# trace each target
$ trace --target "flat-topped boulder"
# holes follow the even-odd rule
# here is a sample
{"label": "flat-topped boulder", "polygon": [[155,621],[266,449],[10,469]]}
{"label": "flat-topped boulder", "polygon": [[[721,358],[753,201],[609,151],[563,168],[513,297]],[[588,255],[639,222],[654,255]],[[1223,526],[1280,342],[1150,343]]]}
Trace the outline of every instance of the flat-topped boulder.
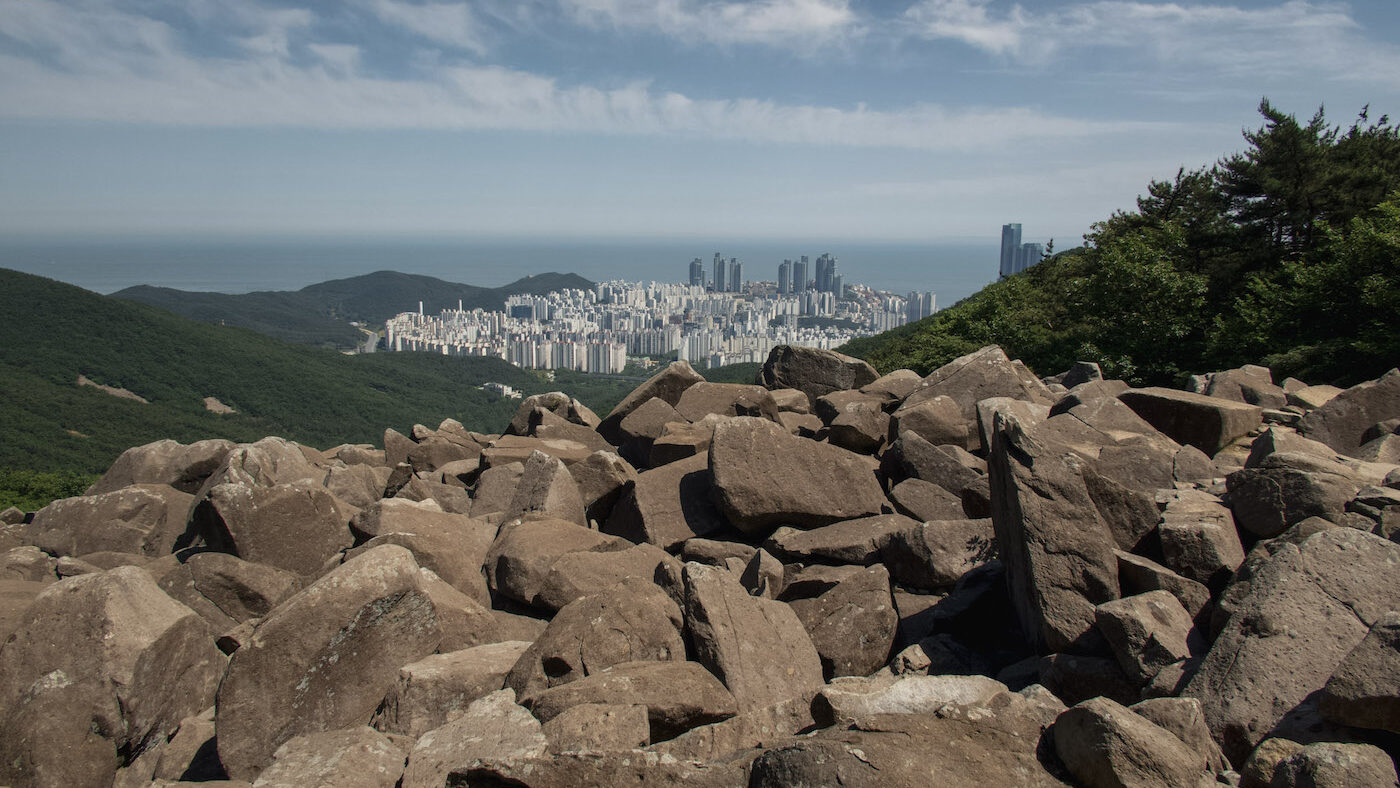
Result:
{"label": "flat-topped boulder", "polygon": [[1260,426],[1262,422],[1262,409],[1257,406],[1158,386],[1127,390],[1118,395],[1119,399],[1155,428],[1179,443],[1192,445],[1211,457],[1234,441]]}
{"label": "flat-topped boulder", "polygon": [[855,389],[874,383],[880,377],[875,369],[865,361],[828,350],[788,345],[780,345],[772,349],[759,374],[760,383],[770,389],[797,389],[806,394],[812,405],[822,396],[833,391]]}
{"label": "flat-topped boulder", "polygon": [[185,524],[194,496],[163,484],[143,484],[127,486],[108,492],[57,500],[42,508],[23,530],[27,541],[56,556],[77,556],[97,552],[123,552],[155,557],[170,553],[185,530]]}

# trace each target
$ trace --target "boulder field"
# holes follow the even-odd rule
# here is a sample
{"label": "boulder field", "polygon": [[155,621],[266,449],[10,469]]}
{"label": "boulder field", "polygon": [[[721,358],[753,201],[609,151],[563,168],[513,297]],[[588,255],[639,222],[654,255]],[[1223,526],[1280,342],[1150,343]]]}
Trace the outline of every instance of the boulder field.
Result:
{"label": "boulder field", "polygon": [[161,441],[127,450],[86,494],[31,512],[0,512],[0,781],[13,786],[577,786],[1396,786],[1400,737],[1400,370],[1348,389],[1282,381],[1255,365],[1193,377],[1190,390],[1128,387],[1087,362],[1045,379],[990,346],[921,376],[905,369],[881,377],[864,362],[825,350],[780,347],[753,384],[712,383],[680,361],[643,383],[603,419],[563,392],[527,397],[501,435],[468,432],[457,421],[385,433],[382,446],[344,445],[321,451],[272,436],[253,443]]}

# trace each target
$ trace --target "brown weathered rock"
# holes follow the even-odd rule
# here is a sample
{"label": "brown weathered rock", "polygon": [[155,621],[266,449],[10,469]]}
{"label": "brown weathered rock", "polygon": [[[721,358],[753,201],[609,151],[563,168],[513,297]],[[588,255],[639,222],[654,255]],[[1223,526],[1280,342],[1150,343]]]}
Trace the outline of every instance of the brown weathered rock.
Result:
{"label": "brown weathered rock", "polygon": [[[1100,696],[1112,699],[1123,704],[1129,704],[1140,700],[1140,687],[1125,675],[1116,659],[1068,654],[1054,654],[1040,659],[1038,666],[1038,682],[1067,704],[1075,704]],[[1004,672],[998,678],[1010,679]]]}
{"label": "brown weathered rock", "polygon": [[759,375],[760,383],[770,389],[790,388],[803,391],[814,406],[818,398],[833,391],[855,389],[875,382],[879,377],[874,368],[865,361],[828,350],[787,345],[773,347]]}
{"label": "brown weathered rock", "polygon": [[1271,454],[1256,467],[1241,470],[1227,476],[1230,505],[1240,528],[1259,537],[1270,538],[1308,517],[1319,516],[1335,519],[1361,488],[1361,483],[1349,475],[1345,466],[1305,455],[1284,452]]}
{"label": "brown weathered rock", "polygon": [[505,435],[493,441],[482,451],[481,458],[482,465],[489,468],[516,462],[524,463],[534,451],[538,451],[560,460],[566,465],[571,465],[584,459],[598,449],[593,445],[566,438],[552,438]]}
{"label": "brown weathered rock", "polygon": [[975,420],[977,402],[993,397],[1005,397],[1046,405],[1051,404],[1054,399],[1038,379],[1024,377],[998,346],[989,346],[954,360],[934,371],[924,378],[919,387],[908,396],[896,412],[896,416],[940,395],[950,396],[957,404],[965,421]]}
{"label": "brown weathered rock", "polygon": [[619,451],[634,464],[648,467],[654,441],[664,433],[667,424],[689,422],[674,409],[673,404],[655,396],[640,405],[619,421],[615,429],[619,442]]}
{"label": "brown weathered rock", "polygon": [[250,563],[224,553],[199,553],[188,557],[184,564],[160,578],[159,585],[169,595],[197,612],[206,619],[213,631],[222,631],[242,622],[262,617],[301,587],[300,576],[267,565]]}
{"label": "brown weathered rock", "polygon": [[418,473],[429,473],[440,469],[452,463],[470,460],[478,460],[483,447],[468,440],[452,440],[436,435],[430,435],[417,442],[406,454],[406,462]]}
{"label": "brown weathered rock", "polygon": [[135,484],[167,485],[185,493],[193,494],[199,490],[203,483],[220,465],[235,445],[227,440],[206,440],[184,445],[172,440],[167,439],[131,448],[123,452],[98,481],[86,491],[85,495],[95,495],[114,491]]}
{"label": "brown weathered rock", "polygon": [[962,519],[965,515],[964,505],[961,497],[936,484],[918,479],[907,479],[895,485],[890,491],[889,496],[897,511],[919,521]]}
{"label": "brown weathered rock", "polygon": [[812,403],[803,391],[787,388],[770,389],[770,394],[779,407],[780,413],[787,413],[805,415],[811,413]]}
{"label": "brown weathered rock", "polygon": [[482,518],[492,514],[502,513],[509,507],[524,471],[524,463],[514,462],[489,468],[481,472],[477,482],[470,512],[472,518]]}
{"label": "brown weathered rock", "polygon": [[1298,545],[1284,542],[1252,568],[1242,597],[1232,603],[1233,613],[1183,693],[1200,700],[1214,736],[1232,762],[1242,763],[1252,748],[1273,732],[1287,714],[1324,685],[1350,651],[1362,642],[1368,629],[1386,612],[1400,606],[1400,545],[1352,529],[1334,528],[1308,537]]}
{"label": "brown weathered rock", "polygon": [[1227,399],[1268,408],[1281,408],[1289,402],[1283,389],[1273,383],[1271,374],[1268,368],[1248,365],[1242,368],[1210,373],[1203,393],[1208,396]]}
{"label": "brown weathered rock", "polygon": [[482,567],[499,529],[486,522],[459,514],[445,513],[433,502],[415,502],[398,499],[383,499],[359,512],[351,521],[350,527],[358,539],[366,541],[349,554],[354,555],[384,544],[395,544],[409,549],[419,566],[430,569],[455,588],[483,605],[490,603]]}
{"label": "brown weathered rock", "polygon": [[635,409],[652,398],[657,397],[674,407],[685,390],[696,383],[703,382],[704,378],[692,369],[687,362],[680,361],[672,363],[627,395],[600,423],[597,428],[598,432],[616,446],[623,442],[616,426]]}
{"label": "brown weathered rock", "polygon": [[1218,773],[1228,770],[1230,765],[1211,737],[1199,701],[1193,698],[1161,697],[1141,701],[1129,707],[1131,711],[1173,734],[1192,752],[1199,756],[1201,767],[1208,771]]}
{"label": "brown weathered rock", "polygon": [[193,537],[193,544],[234,555],[248,561],[266,564],[305,576],[316,576],[332,556],[351,546],[353,541],[348,525],[353,513],[321,486],[305,482],[253,487],[246,484],[219,484],[208,491],[207,497],[196,505],[184,540]]}
{"label": "brown weathered rock", "polygon": [[1245,435],[1262,424],[1262,413],[1259,407],[1189,392],[1157,387],[1131,389],[1120,394],[1119,398],[1145,420],[1178,443],[1191,445],[1212,456],[1238,438]]}
{"label": "brown weathered rock", "polygon": [[1071,647],[1093,626],[1095,605],[1118,597],[1117,567],[1113,537],[1096,512],[1080,474],[1049,447],[1037,441],[1014,418],[995,415],[989,474],[992,490],[992,517],[999,550],[1007,569],[1013,599],[1022,628],[1037,650],[1059,652]]}
{"label": "brown weathered rock", "polygon": [[531,454],[524,464],[524,471],[513,496],[503,515],[505,521],[529,516],[553,518],[587,526],[583,501],[577,485],[569,471],[560,460],[537,451]]}
{"label": "brown weathered rock", "polygon": [[640,544],[623,549],[604,552],[573,552],[564,554],[553,563],[533,603],[538,607],[557,610],[582,597],[602,591],[628,578],[637,578],[650,581],[654,577],[659,566],[664,563],[677,563],[665,551],[648,544]]}
{"label": "brown weathered rock", "polygon": [[1363,728],[1377,728],[1400,733],[1400,612],[1390,611],[1374,623],[1365,638],[1341,662],[1323,689],[1319,702],[1319,710],[1327,718],[1341,724]]}
{"label": "brown weathered rock", "polygon": [[778,528],[764,543],[765,548],[780,559],[790,562],[868,565],[880,560],[880,551],[892,535],[918,526],[919,522],[900,514],[887,514],[848,520],[805,531],[786,527]]}
{"label": "brown weathered rock", "polygon": [[1143,557],[1116,550],[1115,555],[1118,561],[1118,575],[1123,596],[1136,595],[1158,590],[1170,592],[1193,619],[1200,615],[1211,598],[1210,590],[1203,584],[1179,575],[1168,568]]}
{"label": "brown weathered rock", "polygon": [[878,714],[936,714],[944,706],[984,706],[995,697],[1008,691],[1002,682],[982,676],[915,675],[897,677],[885,675],[867,677],[851,677],[835,679],[820,691],[814,703],[818,724],[828,725],[857,720]]}
{"label": "brown weathered rock", "polygon": [[663,428],[662,433],[652,444],[649,456],[649,462],[652,467],[657,467],[691,457],[708,451],[711,444],[715,425],[726,417],[711,414],[692,424],[685,422],[671,422]]}
{"label": "brown weathered rock", "polygon": [[1094,788],[1113,786],[1159,786],[1169,788],[1212,784],[1198,756],[1173,734],[1107,698],[1096,698],[1079,704],[1064,712],[1055,722],[1054,737],[1056,753],[1081,784]]}
{"label": "brown weathered rock", "polygon": [[575,788],[579,786],[621,786],[684,785],[693,788],[725,788],[745,784],[748,772],[743,763],[700,763],[663,758],[648,750],[629,750],[618,752],[563,753],[539,758],[486,761],[452,771],[446,782],[446,788],[466,788],[484,785],[527,785],[531,788]]}
{"label": "brown weathered rock", "polygon": [[898,408],[890,420],[890,435],[896,437],[909,433],[917,435],[932,445],[954,445],[962,448],[975,447],[976,442],[974,421],[965,416],[962,407],[949,396],[937,396],[923,401],[916,405]]}
{"label": "brown weathered rock", "polygon": [[821,660],[824,675],[828,678],[838,676],[866,676],[882,667],[889,658],[896,632],[897,616],[891,597],[889,572],[882,566],[876,565],[853,574],[837,583],[833,588],[813,598],[791,600],[789,604],[809,634]]}
{"label": "brown weathered rock", "polygon": [[716,534],[728,525],[711,500],[712,480],[708,452],[691,458],[674,462],[639,474],[633,488],[623,493],[607,522],[603,526],[604,532],[620,536],[635,542],[646,542],[669,551],[692,537]]}
{"label": "brown weathered rock", "polygon": [[531,708],[536,716],[547,723],[569,708],[584,704],[642,705],[646,707],[652,742],[669,739],[694,727],[729,718],[737,712],[735,698],[712,674],[699,664],[682,660],[622,662],[575,681],[548,689],[535,697]]}
{"label": "brown weathered rock", "polygon": [[644,660],[668,661],[685,659],[685,646],[680,633],[682,621],[680,608],[659,586],[647,579],[631,578],[607,589],[565,605],[552,619],[541,636],[533,642],[512,667],[505,683],[527,704],[546,689],[581,679],[611,665]]}
{"label": "brown weathered rock", "polygon": [[201,617],[164,594],[146,572],[131,566],[100,573],[75,577],[48,586],[23,613],[0,654],[0,779],[12,785],[109,785],[121,760],[164,742],[182,720],[209,706],[225,663]]}
{"label": "brown weathered rock", "polygon": [[788,605],[777,601],[749,596],[735,577],[721,569],[690,563],[684,569],[686,631],[697,660],[722,680],[734,695],[741,711],[774,705],[795,698],[810,698],[823,683],[820,657],[800,620]]}
{"label": "brown weathered rock", "polygon": [[1354,743],[1320,742],[1305,746],[1277,765],[1270,788],[1324,788],[1328,786],[1375,786],[1388,788],[1397,784],[1396,769],[1391,757],[1382,749],[1368,744]]}
{"label": "brown weathered rock", "polygon": [[862,454],[875,454],[884,443],[890,430],[890,418],[879,403],[867,402],[855,402],[847,405],[828,423],[828,439],[831,444]]}
{"label": "brown weathered rock", "polygon": [[76,556],[103,551],[127,552],[153,557],[170,553],[185,529],[185,521],[194,497],[164,484],[138,484],[103,493],[57,500],[36,512],[32,522],[22,528],[27,541],[56,556]]}
{"label": "brown weathered rock", "polygon": [[549,743],[550,753],[577,752],[613,752],[626,751],[646,746],[651,741],[647,706],[638,704],[584,703],[565,709],[543,725],[543,732]]}
{"label": "brown weathered rock", "polygon": [[297,735],[367,724],[397,676],[400,667],[429,655],[438,647],[441,636],[432,601],[421,589],[419,570],[408,550],[388,544],[351,559],[273,610],[257,627],[251,640],[235,651],[219,690],[217,720],[219,754],[231,778],[250,779],[266,767],[281,743]]}
{"label": "brown weathered rock", "polygon": [[590,522],[600,524],[607,522],[615,505],[624,492],[631,489],[637,481],[638,473],[632,465],[613,452],[598,451],[570,467],[570,472],[576,482],[585,507],[585,514]]}
{"label": "brown weathered rock", "polygon": [[897,403],[901,402],[918,387],[923,378],[917,373],[908,369],[899,369],[881,377],[870,383],[859,388],[863,393],[877,395],[887,400],[892,407]]}
{"label": "brown weathered rock", "polygon": [[990,518],[970,520],[936,520],[920,523],[891,534],[879,550],[880,559],[888,568],[892,577],[901,584],[912,588],[931,589],[953,585],[967,572],[990,561],[996,553],[994,524]]}
{"label": "brown weathered rock", "polygon": [[0,555],[0,579],[50,583],[58,579],[55,573],[56,561],[37,547],[26,545],[10,549]]}
{"label": "brown weathered rock", "polygon": [[556,391],[527,397],[522,400],[506,430],[507,434],[520,435],[528,434],[533,421],[538,422],[537,411],[541,410],[571,423],[594,429],[599,425],[600,420],[594,412],[582,403],[563,392]]}
{"label": "brown weathered rock", "polygon": [[812,528],[843,520],[879,514],[886,499],[870,466],[860,456],[842,449],[787,435],[780,426],[757,418],[735,418],[717,426],[709,458],[717,505],[734,526],[748,533],[760,533],[780,523]]}
{"label": "brown weathered rock", "polygon": [[477,761],[521,759],[544,755],[548,744],[538,720],[515,702],[514,693],[507,688],[475,700],[462,715],[440,727],[421,736],[409,756],[400,788],[440,788],[454,768],[470,766]]}
{"label": "brown weathered rock", "polygon": [[170,780],[211,781],[226,777],[223,767],[218,761],[215,741],[214,708],[210,707],[196,716],[188,717],[181,721],[177,731],[164,746],[147,752],[158,756],[152,776],[153,780]]}
{"label": "brown weathered rock", "polygon": [[383,732],[418,737],[441,726],[475,700],[502,688],[507,674],[530,644],[523,641],[506,641],[428,656],[399,668],[397,680],[376,711],[372,723],[373,727]]}
{"label": "brown weathered rock", "polygon": [[980,480],[985,481],[986,463],[958,446],[935,446],[915,433],[901,433],[882,457],[882,472],[887,479],[896,482],[909,478],[914,478],[936,484],[961,497],[966,489]]}
{"label": "brown weathered rock", "polygon": [[770,421],[776,421],[778,411],[776,403],[765,387],[750,384],[701,382],[687,388],[674,407],[680,416],[688,421],[697,422],[707,415],[760,417]]}
{"label": "brown weathered rock", "polygon": [[419,569],[420,590],[431,600],[442,637],[439,645],[440,651],[447,652],[518,638],[502,621],[500,611],[493,611],[445,582],[431,570],[425,567]]}
{"label": "brown weathered rock", "polygon": [[1365,433],[1374,424],[1400,416],[1400,370],[1392,369],[1379,379],[1358,384],[1335,396],[1306,415],[1299,425],[1299,430],[1304,436],[1324,443],[1340,453],[1355,456],[1358,449],[1366,442]]}
{"label": "brown weathered rock", "polygon": [[528,605],[533,605],[547,578],[555,561],[568,552],[622,549],[626,546],[623,540],[590,530],[575,523],[554,519],[541,519],[509,523],[502,527],[486,558],[487,577],[491,587],[498,593]]}
{"label": "brown weathered rock", "polygon": [[1167,665],[1183,661],[1192,655],[1187,639],[1193,625],[1191,617],[1172,594],[1166,591],[1153,591],[1102,603],[1096,610],[1096,625],[1106,638],[1125,673],[1139,683],[1146,683]]}
{"label": "brown weathered rock", "polygon": [[403,773],[406,753],[385,735],[366,727],[357,727],[349,729],[311,733],[295,737],[282,744],[274,754],[272,763],[260,774],[254,784],[258,788],[289,788],[305,786],[345,786],[349,788],[394,788]]}

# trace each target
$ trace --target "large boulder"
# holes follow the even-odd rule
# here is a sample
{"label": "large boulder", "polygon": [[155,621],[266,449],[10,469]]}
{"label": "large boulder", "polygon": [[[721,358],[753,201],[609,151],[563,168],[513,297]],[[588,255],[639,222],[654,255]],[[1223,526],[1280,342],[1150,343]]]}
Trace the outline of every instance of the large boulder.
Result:
{"label": "large boulder", "polygon": [[1275,732],[1291,712],[1299,725],[1311,724],[1299,716],[1300,706],[1325,685],[1341,663],[1387,611],[1400,609],[1400,545],[1349,528],[1332,528],[1308,537],[1299,544],[1280,543],[1252,571],[1241,596],[1232,603],[1233,613],[1182,694],[1199,699],[1216,740],[1233,763],[1240,763],[1259,742]]}
{"label": "large boulder", "polygon": [[890,574],[883,566],[876,565],[856,572],[836,583],[834,587],[815,597],[791,600],[789,604],[809,634],[820,658],[825,676],[865,676],[881,668],[888,660],[894,641],[898,619],[891,596]]}
{"label": "large boulder", "polygon": [[194,509],[188,531],[177,546],[193,545],[231,554],[252,562],[264,563],[305,576],[316,576],[331,557],[354,544],[348,524],[354,513],[319,484],[299,481],[288,484],[256,485],[241,483],[227,483],[214,486]]}
{"label": "large boulder", "polygon": [[1318,742],[1301,748],[1278,764],[1269,788],[1328,788],[1332,786],[1373,786],[1389,788],[1397,784],[1396,768],[1390,755],[1380,748],[1367,744],[1358,743]]}
{"label": "large boulder", "polygon": [[556,560],[570,552],[624,549],[628,544],[623,540],[597,532],[572,522],[555,519],[538,519],[513,522],[503,526],[486,557],[486,571],[491,588],[497,593],[528,605],[536,605],[536,597],[544,587]]}
{"label": "large boulder", "polygon": [[714,480],[714,496],[721,510],[735,527],[755,535],[782,524],[811,527],[880,513],[886,501],[870,462],[847,450],[789,435],[780,426],[762,419],[741,417],[717,425],[708,461]]}
{"label": "large boulder", "polygon": [[1119,399],[1158,430],[1179,443],[1194,446],[1212,457],[1226,446],[1258,427],[1262,422],[1262,409],[1256,406],[1194,393],[1158,387],[1127,390],[1119,394]]}
{"label": "large boulder", "polygon": [[1269,455],[1256,466],[1236,471],[1227,477],[1230,504],[1240,528],[1262,538],[1274,537],[1293,525],[1309,517],[1320,516],[1329,519],[1340,518],[1347,504],[1363,485],[1350,475],[1345,465],[1304,454],[1278,452]]}
{"label": "large boulder", "polygon": [[792,609],[785,603],[749,595],[732,574],[722,569],[688,562],[683,569],[686,631],[696,659],[724,682],[734,696],[741,711],[762,708],[797,698],[810,699],[824,683],[821,661],[809,635]]}
{"label": "large boulder", "polygon": [[976,417],[976,403],[994,397],[1005,397],[1045,405],[1051,404],[1054,398],[1039,380],[1024,372],[1024,368],[1009,359],[1000,347],[988,346],[954,360],[931,372],[905,400],[895,415],[940,396],[947,396],[956,402],[965,421],[972,422]]}
{"label": "large boulder", "polygon": [[687,421],[698,422],[706,416],[713,414],[725,417],[736,416],[760,417],[776,422],[778,411],[777,405],[768,390],[761,386],[748,384],[701,382],[687,388],[675,406],[677,413]]}
{"label": "large boulder", "polygon": [[888,568],[892,577],[901,584],[912,588],[931,589],[954,585],[966,573],[989,562],[996,555],[995,528],[991,518],[976,519],[935,520],[919,523],[891,534],[880,547],[880,559]]}
{"label": "large boulder", "polygon": [[115,491],[134,484],[167,485],[183,492],[192,494],[198,491],[208,477],[218,468],[235,445],[229,441],[220,439],[199,441],[185,446],[173,440],[165,439],[128,449],[122,453],[97,482],[86,491],[87,496]]}
{"label": "large boulder", "polygon": [[1108,641],[1124,672],[1139,684],[1147,683],[1168,665],[1184,661],[1192,654],[1187,642],[1193,625],[1192,618],[1173,595],[1166,591],[1152,591],[1100,604],[1096,611],[1096,625]]}
{"label": "large boulder", "polygon": [[377,730],[416,738],[445,724],[449,718],[460,713],[476,699],[503,688],[506,676],[530,644],[523,641],[507,641],[431,655],[402,667],[396,681],[376,711],[372,724]]}
{"label": "large boulder", "polygon": [[1308,413],[1299,424],[1299,431],[1307,437],[1326,444],[1338,452],[1352,456],[1359,456],[1358,451],[1367,441],[1366,433],[1374,424],[1400,417],[1400,369],[1392,369],[1379,379],[1358,384],[1337,395]]}
{"label": "large boulder", "polygon": [[1113,536],[1096,511],[1080,473],[1050,445],[1039,443],[1015,418],[998,413],[994,416],[989,474],[992,487],[992,518],[998,546],[1005,564],[1018,618],[1035,649],[1044,652],[1063,652],[1089,633],[1095,621],[1095,606],[1118,597],[1117,565]]}
{"label": "large boulder", "polygon": [[0,654],[0,781],[17,786],[111,784],[117,767],[166,741],[183,720],[210,706],[225,664],[202,617],[165,595],[146,571],[130,566],[109,571],[70,578],[52,585],[36,597],[19,620]]}
{"label": "large boulder", "polygon": [[280,746],[274,754],[273,761],[259,776],[255,784],[259,788],[276,788],[298,786],[344,786],[348,788],[395,788],[403,773],[406,753],[393,740],[379,732],[362,726],[343,730],[309,733],[289,740]]}
{"label": "large boulder", "polygon": [[553,564],[533,602],[538,607],[556,611],[582,597],[602,591],[628,578],[637,578],[649,581],[655,576],[660,566],[665,563],[676,564],[675,560],[667,552],[648,544],[639,544],[623,549],[603,552],[577,551],[563,554]]}
{"label": "large boulder", "polygon": [[231,778],[250,780],[269,764],[279,745],[296,735],[366,725],[397,678],[400,667],[428,656],[438,647],[441,635],[433,604],[421,587],[420,571],[408,549],[385,544],[348,561],[273,610],[234,654],[218,693],[217,725],[219,754]]}
{"label": "large boulder", "polygon": [[159,584],[167,594],[198,612],[218,631],[224,631],[251,619],[264,617],[277,605],[301,588],[301,578],[295,574],[266,565],[251,563],[223,553],[208,552],[191,555],[186,561],[160,578]]}
{"label": "large boulder", "polygon": [[673,407],[679,402],[684,391],[691,386],[705,380],[702,376],[693,370],[687,362],[678,361],[672,363],[625,396],[599,424],[596,430],[614,445],[621,445],[622,439],[617,428],[624,417],[655,396]]}
{"label": "large boulder", "polygon": [[1183,786],[1209,786],[1215,781],[1203,768],[1202,759],[1173,734],[1107,698],[1093,698],[1066,710],[1054,723],[1054,740],[1056,752],[1080,784],[1093,788],[1128,786],[1179,788]]}
{"label": "large boulder", "polygon": [[526,459],[522,476],[516,487],[512,500],[505,510],[504,517],[507,521],[524,517],[546,517],[568,521],[583,526],[588,524],[580,491],[573,477],[561,461],[536,450]]}
{"label": "large boulder", "polygon": [[362,543],[352,554],[386,544],[397,544],[410,550],[419,566],[430,569],[455,588],[482,604],[489,604],[483,566],[498,529],[485,521],[443,511],[433,501],[419,502],[391,498],[378,501],[357,513],[350,523],[351,530]]}
{"label": "large boulder", "polygon": [[478,761],[524,759],[545,754],[548,744],[539,721],[515,702],[514,692],[506,689],[485,696],[473,702],[462,715],[420,737],[409,755],[400,788],[438,788],[446,783],[449,773],[456,768],[469,766]]}
{"label": "large boulder", "polygon": [[813,407],[818,398],[833,391],[855,389],[874,383],[879,377],[875,369],[865,361],[828,350],[787,345],[773,347],[759,375],[760,383],[770,389],[797,389],[805,393]]}
{"label": "large boulder", "polygon": [[631,489],[623,491],[607,522],[601,525],[604,532],[620,536],[635,542],[645,542],[670,551],[689,539],[715,534],[725,528],[727,523],[712,501],[713,480],[708,452],[695,456],[640,473]]}
{"label": "large boulder", "polygon": [[1400,612],[1392,611],[1387,613],[1371,627],[1366,637],[1342,661],[1323,689],[1319,703],[1320,713],[1334,722],[1355,727],[1381,729],[1400,734]]}
{"label": "large boulder", "polygon": [[154,557],[169,554],[185,530],[185,522],[194,499],[192,495],[162,484],[136,484],[109,492],[57,500],[39,510],[24,530],[28,542],[55,556],[79,556],[90,553],[107,551],[131,553]]}
{"label": "large boulder", "polygon": [[777,528],[764,543],[764,547],[773,555],[787,562],[869,565],[879,560],[889,561],[880,554],[892,535],[919,527],[919,522],[901,514],[886,514],[843,521],[808,530],[785,527]]}
{"label": "large boulder", "polygon": [[546,690],[535,697],[531,707],[536,717],[547,723],[568,709],[584,704],[635,705],[646,706],[652,742],[666,740],[697,726],[719,721],[733,716],[737,710],[734,697],[712,674],[699,664],[682,660],[621,662],[575,681]]}

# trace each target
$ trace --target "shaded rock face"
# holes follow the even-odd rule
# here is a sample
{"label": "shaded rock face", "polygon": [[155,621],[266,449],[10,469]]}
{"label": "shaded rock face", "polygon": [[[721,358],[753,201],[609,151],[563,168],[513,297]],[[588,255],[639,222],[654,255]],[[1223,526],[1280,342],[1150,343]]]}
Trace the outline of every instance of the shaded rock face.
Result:
{"label": "shaded rock face", "polygon": [[1157,429],[1179,443],[1193,446],[1212,456],[1235,440],[1262,424],[1262,413],[1259,407],[1193,393],[1155,387],[1140,389],[1131,389],[1120,394],[1118,398]]}
{"label": "shaded rock face", "polygon": [[353,541],[348,525],[352,514],[323,487],[303,481],[298,483],[260,486],[237,483],[220,484],[209,490],[207,498],[197,504],[181,546],[186,539],[190,544],[232,554],[249,561],[264,563],[305,576],[315,576],[330,557],[352,545]]}
{"label": "shaded rock face", "polygon": [[759,382],[770,389],[796,389],[806,394],[811,405],[815,406],[817,399],[833,391],[856,389],[875,382],[879,375],[867,362],[827,350],[792,346],[778,346],[772,350],[760,373]]}
{"label": "shaded rock face", "polygon": [[1324,404],[1305,415],[1299,425],[1299,431],[1307,437],[1325,444],[1340,453],[1359,457],[1358,450],[1366,441],[1367,430],[1377,423],[1400,417],[1400,370],[1393,369],[1377,380],[1361,383],[1334,396]]}
{"label": "shaded rock face", "polygon": [[186,493],[193,494],[198,491],[208,477],[218,468],[235,445],[227,440],[205,440],[186,445],[167,439],[125,450],[102,477],[87,490],[87,496],[111,492],[137,484],[165,485]]}

